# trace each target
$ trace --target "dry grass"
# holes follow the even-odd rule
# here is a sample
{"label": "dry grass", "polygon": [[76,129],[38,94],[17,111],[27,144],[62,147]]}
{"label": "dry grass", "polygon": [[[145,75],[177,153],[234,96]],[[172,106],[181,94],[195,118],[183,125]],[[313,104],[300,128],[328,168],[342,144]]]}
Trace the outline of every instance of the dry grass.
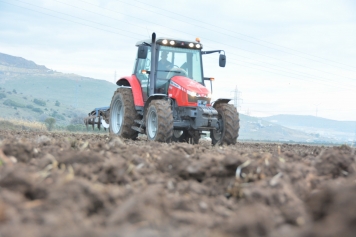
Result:
{"label": "dry grass", "polygon": [[37,121],[29,121],[21,119],[8,119],[0,118],[0,129],[19,130],[28,130],[43,131],[47,131],[45,124]]}

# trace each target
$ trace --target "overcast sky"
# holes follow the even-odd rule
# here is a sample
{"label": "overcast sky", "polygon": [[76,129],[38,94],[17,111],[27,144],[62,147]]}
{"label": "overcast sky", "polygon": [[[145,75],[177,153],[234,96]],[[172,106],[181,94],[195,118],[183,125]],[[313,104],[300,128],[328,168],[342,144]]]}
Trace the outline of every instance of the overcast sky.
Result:
{"label": "overcast sky", "polygon": [[218,54],[204,56],[204,75],[215,78],[213,93],[215,99],[222,97],[233,97],[236,86],[239,92],[239,112],[253,116],[266,116],[278,114],[290,114],[311,115],[338,120],[356,121],[356,0],[228,0],[223,1],[199,0],[162,1],[126,0],[75,0],[0,0],[0,52],[24,58],[54,70],[66,73],[72,73],[113,82],[115,73],[119,77],[131,74],[137,50],[135,43],[150,36],[152,32],[156,32],[158,37],[168,37],[191,40],[200,37],[205,50],[224,49],[228,58],[226,68],[218,67]]}

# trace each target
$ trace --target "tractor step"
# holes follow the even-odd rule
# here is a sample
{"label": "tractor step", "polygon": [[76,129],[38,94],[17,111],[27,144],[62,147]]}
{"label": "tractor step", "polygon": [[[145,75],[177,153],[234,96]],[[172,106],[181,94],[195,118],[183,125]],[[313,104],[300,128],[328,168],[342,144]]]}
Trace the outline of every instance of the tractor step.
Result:
{"label": "tractor step", "polygon": [[139,132],[140,133],[144,133],[144,129],[141,128],[136,126],[134,126],[130,127],[134,130]]}
{"label": "tractor step", "polygon": [[142,125],[144,125],[144,121],[142,120],[134,120],[135,123]]}

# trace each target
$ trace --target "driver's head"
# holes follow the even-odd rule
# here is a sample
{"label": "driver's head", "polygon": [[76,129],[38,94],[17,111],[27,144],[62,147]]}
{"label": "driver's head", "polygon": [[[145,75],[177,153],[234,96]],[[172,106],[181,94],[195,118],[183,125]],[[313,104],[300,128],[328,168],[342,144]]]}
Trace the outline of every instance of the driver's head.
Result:
{"label": "driver's head", "polygon": [[169,52],[165,51],[162,51],[161,55],[161,59],[163,59],[167,60],[167,59]]}

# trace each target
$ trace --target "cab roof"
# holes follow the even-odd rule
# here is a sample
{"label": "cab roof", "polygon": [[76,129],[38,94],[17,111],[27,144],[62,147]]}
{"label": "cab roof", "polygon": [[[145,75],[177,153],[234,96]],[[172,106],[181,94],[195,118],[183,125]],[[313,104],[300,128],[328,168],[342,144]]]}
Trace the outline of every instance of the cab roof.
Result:
{"label": "cab roof", "polygon": [[[160,37],[156,39],[156,42],[160,40],[161,40],[161,41],[165,39],[167,40],[182,41],[187,42],[198,43],[194,40],[189,40],[175,39],[177,38],[173,39],[169,37]],[[152,39],[147,39],[145,40],[141,40],[136,43],[135,46],[137,46],[141,45],[145,43],[150,45],[152,43]],[[200,42],[199,44],[201,44]]]}

